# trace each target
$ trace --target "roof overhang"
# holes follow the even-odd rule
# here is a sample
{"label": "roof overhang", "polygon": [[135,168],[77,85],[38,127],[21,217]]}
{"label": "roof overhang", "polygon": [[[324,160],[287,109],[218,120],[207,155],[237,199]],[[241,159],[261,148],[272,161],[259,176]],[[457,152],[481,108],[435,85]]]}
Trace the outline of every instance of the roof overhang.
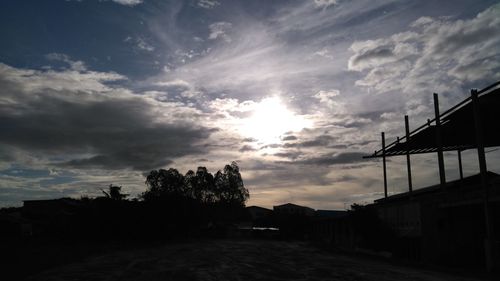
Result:
{"label": "roof overhang", "polygon": [[[447,111],[439,115],[442,140],[442,151],[460,151],[476,147],[475,128],[473,114],[472,99],[469,97]],[[399,138],[394,142],[364,158],[386,157],[410,154],[415,154],[436,152],[440,149],[437,144],[437,140],[436,119],[433,119],[411,132],[407,141],[406,137]],[[478,92],[479,114],[484,133],[483,138],[485,147],[500,146],[500,94],[499,81]]]}

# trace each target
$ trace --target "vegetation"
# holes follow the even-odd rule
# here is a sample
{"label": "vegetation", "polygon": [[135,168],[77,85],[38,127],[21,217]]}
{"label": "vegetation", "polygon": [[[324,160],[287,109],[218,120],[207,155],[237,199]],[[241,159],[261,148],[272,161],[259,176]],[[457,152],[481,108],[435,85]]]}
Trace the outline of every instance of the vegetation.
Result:
{"label": "vegetation", "polygon": [[101,191],[105,194],[106,198],[108,198],[114,200],[122,200],[129,196],[129,194],[122,194],[121,191],[122,186],[116,186],[112,184],[110,184],[109,187],[109,191],[107,192],[103,190]]}
{"label": "vegetation", "polygon": [[[6,236],[13,237],[31,236],[50,240],[93,241],[148,238],[165,239],[205,235],[225,235],[228,228],[245,214],[245,203],[249,196],[248,190],[244,186],[238,166],[234,161],[213,175],[204,167],[199,167],[195,172],[190,170],[184,176],[174,168],[151,171],[146,177],[146,191],[142,193],[139,199],[128,200],[129,194],[123,193],[121,186],[110,184],[107,189],[101,190],[104,196],[95,198],[83,197],[79,199],[64,198],[34,202],[21,208],[1,210],[0,224],[12,230],[9,235],[6,231],[0,233],[0,237]],[[24,229],[22,225],[30,225],[31,229]],[[10,214],[17,212],[21,216],[15,217]]]}
{"label": "vegetation", "polygon": [[244,206],[245,202],[249,197],[249,192],[244,186],[243,181],[236,162],[232,162],[230,165],[226,165],[222,171],[219,170],[214,176],[204,167],[198,167],[196,173],[190,169],[184,176],[175,169],[171,168],[167,170],[163,169],[151,171],[146,178],[146,184],[149,189],[140,196],[146,201],[165,200],[175,199],[180,200],[191,199],[203,204],[214,204],[218,203],[228,205]]}

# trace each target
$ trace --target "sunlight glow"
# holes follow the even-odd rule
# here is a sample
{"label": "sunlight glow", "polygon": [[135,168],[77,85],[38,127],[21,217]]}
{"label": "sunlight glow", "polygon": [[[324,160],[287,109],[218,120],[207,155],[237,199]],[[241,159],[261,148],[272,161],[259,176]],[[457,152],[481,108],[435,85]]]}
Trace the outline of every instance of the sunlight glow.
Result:
{"label": "sunlight glow", "polygon": [[296,115],[287,108],[278,97],[270,97],[264,99],[256,105],[254,112],[250,117],[243,120],[242,132],[245,136],[255,138],[259,142],[264,144],[279,143],[281,137],[287,132],[297,132],[307,127],[311,126],[310,121],[301,116]]}

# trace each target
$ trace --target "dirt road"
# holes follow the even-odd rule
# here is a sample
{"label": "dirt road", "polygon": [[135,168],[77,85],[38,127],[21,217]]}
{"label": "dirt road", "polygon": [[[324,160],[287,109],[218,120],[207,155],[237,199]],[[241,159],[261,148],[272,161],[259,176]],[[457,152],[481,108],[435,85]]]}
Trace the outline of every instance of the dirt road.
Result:
{"label": "dirt road", "polygon": [[124,251],[93,257],[81,262],[46,271],[31,277],[27,280],[52,280],[56,281],[83,280],[87,281],[96,280],[139,280],[143,281],[166,280],[208,280],[367,280],[388,281],[431,280],[435,281],[448,280],[476,280],[446,274],[399,266],[377,261],[327,253],[302,243],[292,242],[267,241],[251,240],[245,241],[235,240],[211,240],[205,241],[166,245],[152,249]]}

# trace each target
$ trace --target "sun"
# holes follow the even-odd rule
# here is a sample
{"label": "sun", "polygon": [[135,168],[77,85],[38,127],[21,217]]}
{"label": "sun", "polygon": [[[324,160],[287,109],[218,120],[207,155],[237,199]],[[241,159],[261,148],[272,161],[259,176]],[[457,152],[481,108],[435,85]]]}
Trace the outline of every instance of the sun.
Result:
{"label": "sun", "polygon": [[255,139],[260,143],[264,144],[279,143],[282,136],[288,132],[297,132],[305,128],[310,126],[310,121],[301,116],[295,114],[285,106],[279,97],[268,97],[256,104],[252,115],[244,120],[241,130],[244,135]]}

